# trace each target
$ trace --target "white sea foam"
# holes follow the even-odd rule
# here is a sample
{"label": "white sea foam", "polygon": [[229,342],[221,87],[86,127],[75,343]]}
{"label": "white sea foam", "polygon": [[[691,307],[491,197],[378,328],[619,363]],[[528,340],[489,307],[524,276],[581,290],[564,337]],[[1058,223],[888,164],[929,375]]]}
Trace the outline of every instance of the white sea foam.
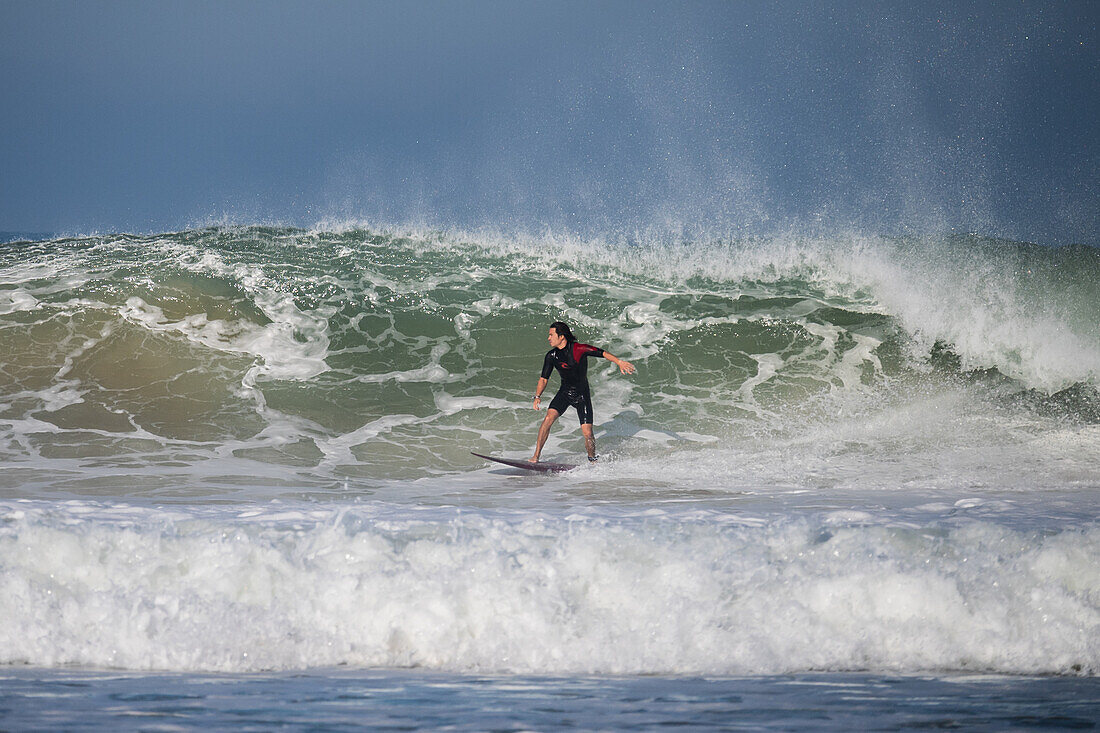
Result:
{"label": "white sea foam", "polygon": [[323,357],[327,354],[328,341],[324,319],[300,312],[289,298],[275,294],[269,294],[256,300],[272,320],[270,324],[262,326],[242,320],[232,322],[210,318],[204,313],[197,313],[175,321],[169,320],[161,309],[136,296],[129,298],[120,312],[123,317],[154,331],[173,333],[210,348],[225,352],[246,354],[260,358],[260,363],[245,375],[243,382],[246,387],[253,388],[258,377],[306,380],[328,369]]}
{"label": "white sea foam", "polygon": [[21,311],[28,311],[33,309],[38,306],[39,301],[25,289],[21,288],[17,288],[13,290],[4,290],[0,291],[0,315],[8,314]]}
{"label": "white sea foam", "polygon": [[960,356],[966,369],[994,368],[1032,387],[1052,393],[1079,382],[1100,383],[1100,333],[1093,328],[1090,336],[1073,328],[1069,314],[1059,311],[1056,294],[1026,289],[1020,284],[1020,274],[1008,269],[1011,264],[931,244],[921,256],[895,247],[869,246],[873,243],[857,242],[848,261],[830,262],[830,270],[842,272],[858,285],[871,289],[877,302],[907,330],[919,347],[927,351],[938,341],[948,345]]}
{"label": "white sea foam", "polygon": [[653,508],[634,517],[487,513],[467,510],[391,511],[371,505],[167,511],[131,507],[20,502],[0,506],[0,662],[182,670],[290,669],[336,665],[553,673],[755,673],[806,670],[984,670],[1009,673],[1096,673],[1100,666],[1100,529],[1095,526],[1053,532],[1017,531],[983,521],[957,521],[915,530],[862,512],[787,519],[706,515],[674,516]]}

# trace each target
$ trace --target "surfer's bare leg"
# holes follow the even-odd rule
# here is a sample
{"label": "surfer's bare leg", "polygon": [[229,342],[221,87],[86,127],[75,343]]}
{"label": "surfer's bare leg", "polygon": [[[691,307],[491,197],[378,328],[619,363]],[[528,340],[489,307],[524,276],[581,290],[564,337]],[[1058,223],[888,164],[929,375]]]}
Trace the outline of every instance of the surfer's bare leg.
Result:
{"label": "surfer's bare leg", "polygon": [[538,462],[543,447],[548,437],[551,427],[558,417],[560,413],[554,409],[549,409],[539,429],[535,451],[533,456],[528,460],[531,462]]}
{"label": "surfer's bare leg", "polygon": [[596,460],[596,447],[593,430],[593,425],[590,423],[581,424],[581,430],[584,436],[586,450],[589,460]]}

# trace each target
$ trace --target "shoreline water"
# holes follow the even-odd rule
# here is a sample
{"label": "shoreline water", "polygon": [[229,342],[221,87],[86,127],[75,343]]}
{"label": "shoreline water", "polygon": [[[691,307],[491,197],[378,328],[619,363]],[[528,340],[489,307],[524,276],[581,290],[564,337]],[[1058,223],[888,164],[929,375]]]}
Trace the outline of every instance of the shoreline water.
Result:
{"label": "shoreline water", "polygon": [[63,669],[0,668],[0,721],[14,729],[45,727],[70,729],[231,728],[242,730],[281,728],[320,730],[370,729],[537,730],[572,728],[591,730],[651,729],[672,726],[725,730],[894,730],[935,727],[990,730],[1035,729],[1093,729],[1100,714],[1100,678],[1019,677],[966,674],[893,676],[861,673],[832,674],[814,673],[766,677],[554,677],[458,675],[410,670],[315,670],[293,673],[237,675],[135,674],[123,672]]}

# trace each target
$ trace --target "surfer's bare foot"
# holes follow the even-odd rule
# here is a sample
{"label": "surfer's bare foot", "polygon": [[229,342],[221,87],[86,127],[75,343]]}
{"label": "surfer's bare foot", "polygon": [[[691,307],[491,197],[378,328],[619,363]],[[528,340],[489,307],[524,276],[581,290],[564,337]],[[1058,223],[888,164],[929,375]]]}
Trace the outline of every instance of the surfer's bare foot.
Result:
{"label": "surfer's bare foot", "polygon": [[528,459],[528,462],[533,463],[538,463],[540,459],[536,456],[535,456]]}

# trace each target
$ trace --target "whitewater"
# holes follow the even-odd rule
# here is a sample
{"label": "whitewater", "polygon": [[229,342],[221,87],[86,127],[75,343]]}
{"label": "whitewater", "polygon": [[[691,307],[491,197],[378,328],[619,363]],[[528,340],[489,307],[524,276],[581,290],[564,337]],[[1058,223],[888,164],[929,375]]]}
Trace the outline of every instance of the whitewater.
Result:
{"label": "whitewater", "polygon": [[[630,686],[650,677],[825,675],[826,688],[841,673],[912,675],[1055,675],[1092,680],[1100,664],[1100,252],[964,236],[914,239],[858,235],[691,240],[646,232],[602,240],[480,231],[388,230],[344,223],[308,229],[224,226],[152,235],[114,234],[7,243],[0,251],[0,660],[17,687],[20,668],[112,670],[160,675],[254,674],[329,674],[323,670],[418,670],[460,687],[474,674],[584,686],[591,675],[619,675]],[[541,416],[530,408],[549,323],[556,320],[639,367],[629,378],[601,360],[591,368],[600,462],[563,475],[535,476],[481,462],[470,451],[527,457]],[[574,416],[568,412],[553,430],[544,457],[576,461],[585,449]]]}

